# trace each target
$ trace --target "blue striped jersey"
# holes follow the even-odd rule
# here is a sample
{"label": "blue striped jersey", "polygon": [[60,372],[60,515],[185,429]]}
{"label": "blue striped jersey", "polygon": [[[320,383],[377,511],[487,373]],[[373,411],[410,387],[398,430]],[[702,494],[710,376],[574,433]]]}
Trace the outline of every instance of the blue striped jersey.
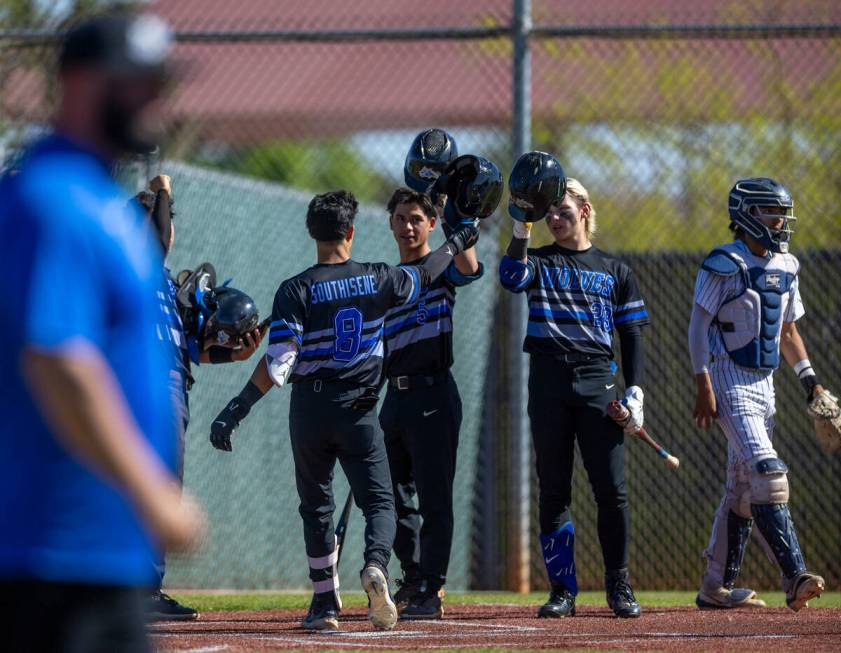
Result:
{"label": "blue striped jersey", "polygon": [[[442,275],[433,281],[427,289],[423,289],[416,300],[391,309],[386,313],[384,333],[386,346],[386,373],[389,377],[407,375],[430,374],[448,370],[453,362],[452,313],[455,302],[455,287],[464,286],[480,278],[484,274],[481,262],[477,275],[462,275],[453,261]],[[425,262],[429,255],[403,265],[414,266]]]}
{"label": "blue striped jersey", "polygon": [[168,344],[171,349],[171,364],[169,378],[170,389],[179,417],[186,413],[186,404],[187,382],[190,376],[189,355],[186,336],[181,318],[177,308],[176,295],[177,290],[168,269],[163,268],[163,282],[157,293],[161,317],[156,329],[158,339]]}
{"label": "blue striped jersey", "polygon": [[300,350],[289,380],[293,383],[313,379],[349,381],[362,386],[377,386],[381,380],[384,358],[384,324],[386,313],[391,308],[417,300],[421,286],[418,272],[411,267],[403,268],[380,263],[361,263],[350,260],[337,264],[318,264],[282,283],[274,300],[267,355],[270,361],[279,356],[291,340]]}
{"label": "blue striped jersey", "polygon": [[515,293],[527,292],[529,312],[527,331],[523,349],[526,353],[550,355],[569,353],[603,354],[613,358],[613,332],[626,326],[648,324],[649,316],[632,270],[619,259],[592,246],[584,251],[569,250],[553,244],[537,249],[528,249],[527,264],[504,255],[500,263],[500,279],[503,287]]}

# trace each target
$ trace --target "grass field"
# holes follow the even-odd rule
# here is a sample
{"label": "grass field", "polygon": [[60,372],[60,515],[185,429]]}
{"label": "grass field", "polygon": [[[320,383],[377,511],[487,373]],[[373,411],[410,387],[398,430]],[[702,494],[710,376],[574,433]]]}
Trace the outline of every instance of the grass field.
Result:
{"label": "grass field", "polygon": [[[296,609],[307,610],[311,594],[282,592],[272,593],[207,593],[183,591],[171,591],[171,595],[185,604],[197,609],[202,613],[217,611]],[[508,592],[448,592],[445,601],[445,605],[505,604],[538,606],[546,600],[546,592],[519,594]],[[643,607],[677,607],[694,605],[695,592],[657,592],[637,591],[636,596]],[[812,603],[812,607],[841,607],[841,592],[828,592]],[[605,605],[604,594],[600,592],[581,592],[577,598],[577,605]],[[363,607],[367,599],[361,591],[342,592],[343,602],[349,607]],[[759,596],[771,607],[785,607],[783,592],[762,591]]]}

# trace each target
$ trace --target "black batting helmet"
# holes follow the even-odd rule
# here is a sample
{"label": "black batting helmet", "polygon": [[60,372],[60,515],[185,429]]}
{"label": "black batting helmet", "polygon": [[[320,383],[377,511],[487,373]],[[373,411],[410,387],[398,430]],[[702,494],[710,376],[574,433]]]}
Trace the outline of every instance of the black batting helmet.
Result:
{"label": "black batting helmet", "polygon": [[441,174],[450,162],[458,157],[458,149],[455,139],[448,133],[442,129],[434,128],[423,131],[416,136],[407,155],[404,166],[404,179],[407,186],[414,190],[425,193]]}
{"label": "black batting helmet", "polygon": [[225,286],[221,286],[213,289],[204,299],[204,303],[211,312],[205,323],[203,342],[204,349],[213,346],[219,346],[232,348],[236,346],[239,338],[258,327],[259,318],[257,308],[252,298],[245,293],[237,289]]}
{"label": "black batting helmet", "polygon": [[503,179],[499,168],[492,162],[485,158],[472,155],[462,155],[450,163],[433,185],[433,192],[446,194],[445,219],[451,224],[455,224],[464,218],[486,218],[493,214],[501,200],[503,189]]}
{"label": "black batting helmet", "polygon": [[556,158],[546,152],[532,151],[524,154],[517,160],[510,174],[508,184],[510,197],[508,208],[509,215],[514,219],[523,222],[534,222],[542,219],[551,205],[562,200],[566,192],[565,172]]}

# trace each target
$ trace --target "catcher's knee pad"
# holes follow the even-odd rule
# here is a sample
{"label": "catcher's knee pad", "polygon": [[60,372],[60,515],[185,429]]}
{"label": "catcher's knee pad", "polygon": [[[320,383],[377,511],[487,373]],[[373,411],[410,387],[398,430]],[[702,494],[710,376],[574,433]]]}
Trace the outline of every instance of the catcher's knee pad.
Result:
{"label": "catcher's knee pad", "polygon": [[551,534],[540,534],[539,539],[549,580],[552,585],[562,585],[575,595],[578,591],[574,558],[574,527],[571,521],[566,521],[558,530]]}
{"label": "catcher's knee pad", "polygon": [[787,504],[789,497],[789,487],[787,477],[787,467],[783,461],[778,458],[766,458],[755,463],[750,473],[750,484],[751,504]]}

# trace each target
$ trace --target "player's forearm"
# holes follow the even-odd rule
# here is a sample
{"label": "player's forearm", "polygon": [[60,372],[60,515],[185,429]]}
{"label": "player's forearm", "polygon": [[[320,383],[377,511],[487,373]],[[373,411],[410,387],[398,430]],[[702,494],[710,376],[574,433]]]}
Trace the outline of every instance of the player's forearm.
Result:
{"label": "player's forearm", "polygon": [[456,267],[461,274],[468,276],[475,276],[479,271],[479,264],[475,248],[472,248],[455,256],[453,260]]}
{"label": "player's forearm", "polygon": [[267,361],[265,357],[261,357],[254,369],[248,383],[253,384],[263,395],[271,389],[273,383],[268,370]]}
{"label": "player's forearm", "polygon": [[620,329],[620,349],[622,361],[623,375],[627,389],[633,386],[642,387],[644,372],[644,343],[641,329],[638,324]]}
{"label": "player's forearm", "polygon": [[151,524],[155,524],[162,502],[171,499],[175,480],[140,433],[110,367],[92,346],[70,356],[44,353],[29,349],[23,356],[22,369],[35,403],[64,448],[73,456],[98,473],[107,477],[126,492]]}
{"label": "player's forearm", "polygon": [[799,362],[808,358],[808,356],[805,345],[794,322],[783,322],[780,344],[780,350],[784,358],[789,365],[794,368]]}

